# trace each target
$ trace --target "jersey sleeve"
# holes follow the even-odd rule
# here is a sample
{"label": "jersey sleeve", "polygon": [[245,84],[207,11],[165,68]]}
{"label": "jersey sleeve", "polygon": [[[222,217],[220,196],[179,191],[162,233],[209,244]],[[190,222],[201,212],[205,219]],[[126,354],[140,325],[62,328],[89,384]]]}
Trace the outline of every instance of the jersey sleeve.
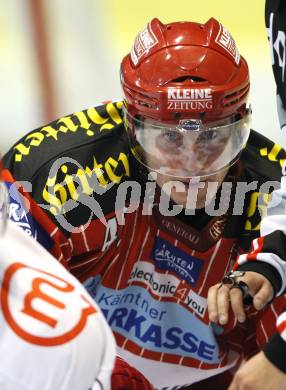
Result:
{"label": "jersey sleeve", "polygon": [[273,72],[277,88],[277,107],[280,124],[283,134],[284,148],[286,144],[286,133],[285,135],[286,127],[286,75],[285,49],[286,26],[286,3],[282,0],[266,0],[265,13],[265,21],[267,30],[271,53],[272,64]]}
{"label": "jersey sleeve", "polygon": [[268,343],[264,347],[263,349],[266,356],[275,366],[285,373],[286,373],[286,358],[285,360],[286,352],[286,311],[284,310],[277,319],[276,326],[276,331]]}
{"label": "jersey sleeve", "polygon": [[4,157],[4,165],[6,169],[6,180],[13,189],[16,185],[20,197],[26,200],[29,206],[28,216],[33,227],[32,235],[73,273],[78,276],[89,261],[95,261],[114,244],[120,235],[118,221],[122,215],[125,204],[115,201],[119,186],[130,178],[133,162],[124,131],[121,102],[110,103],[75,113],[56,120],[31,132],[18,141]]}
{"label": "jersey sleeve", "polygon": [[5,169],[2,173],[2,178],[7,189],[8,197],[8,215],[9,221],[22,230],[28,235],[34,238],[47,250],[51,253],[67,268],[67,261],[71,255],[71,251],[68,248],[68,237],[60,231],[55,224],[32,197],[29,191],[30,187],[30,181],[17,181],[9,170]]}

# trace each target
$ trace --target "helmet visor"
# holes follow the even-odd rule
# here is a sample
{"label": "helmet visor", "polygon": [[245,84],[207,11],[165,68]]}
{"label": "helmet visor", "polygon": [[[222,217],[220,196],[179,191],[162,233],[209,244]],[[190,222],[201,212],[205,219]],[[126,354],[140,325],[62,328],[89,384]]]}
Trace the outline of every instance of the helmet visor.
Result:
{"label": "helmet visor", "polygon": [[204,124],[199,120],[181,120],[177,125],[165,124],[156,122],[148,118],[139,119],[135,118],[125,111],[125,125],[128,131],[130,141],[132,150],[136,158],[150,170],[162,174],[179,178],[188,178],[203,177],[213,175],[233,164],[238,158],[247,141],[250,132],[251,110],[249,109],[243,118],[232,122],[231,119],[221,121],[214,124]]}

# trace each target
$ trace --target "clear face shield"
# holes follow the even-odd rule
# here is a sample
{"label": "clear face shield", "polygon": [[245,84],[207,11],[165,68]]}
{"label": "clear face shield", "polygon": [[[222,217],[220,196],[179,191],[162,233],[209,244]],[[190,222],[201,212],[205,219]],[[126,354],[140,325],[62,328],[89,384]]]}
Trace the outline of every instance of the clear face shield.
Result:
{"label": "clear face shield", "polygon": [[216,174],[230,166],[236,162],[247,141],[250,131],[251,113],[251,109],[248,109],[245,116],[237,120],[230,118],[209,124],[205,124],[200,120],[194,120],[190,119],[182,120],[176,125],[166,124],[152,120],[148,118],[140,119],[135,118],[125,111],[125,125],[128,131],[130,141],[133,153],[138,160],[150,170],[165,175],[178,179],[202,178]]}

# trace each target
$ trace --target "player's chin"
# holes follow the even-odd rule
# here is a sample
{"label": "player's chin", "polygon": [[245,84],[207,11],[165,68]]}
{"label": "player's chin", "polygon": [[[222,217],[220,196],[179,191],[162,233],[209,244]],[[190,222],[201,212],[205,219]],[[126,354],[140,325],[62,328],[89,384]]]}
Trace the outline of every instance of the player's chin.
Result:
{"label": "player's chin", "polygon": [[184,209],[188,208],[193,210],[197,209],[201,209],[205,207],[206,197],[206,191],[203,189],[199,189],[195,191],[192,191],[192,186],[188,186],[190,187],[186,187],[185,191],[177,191],[174,187],[172,190],[170,196],[173,201],[174,202],[178,205],[182,205]]}

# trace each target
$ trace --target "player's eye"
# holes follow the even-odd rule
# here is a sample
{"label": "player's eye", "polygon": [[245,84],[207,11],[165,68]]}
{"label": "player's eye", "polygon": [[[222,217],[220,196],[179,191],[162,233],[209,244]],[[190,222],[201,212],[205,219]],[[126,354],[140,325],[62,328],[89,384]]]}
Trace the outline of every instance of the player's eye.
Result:
{"label": "player's eye", "polygon": [[163,137],[165,142],[175,146],[178,147],[182,145],[183,138],[181,134],[175,131],[169,130],[168,130],[163,133]]}
{"label": "player's eye", "polygon": [[205,131],[200,134],[197,140],[197,143],[200,143],[212,141],[216,139],[218,135],[216,130],[207,130],[209,131]]}

